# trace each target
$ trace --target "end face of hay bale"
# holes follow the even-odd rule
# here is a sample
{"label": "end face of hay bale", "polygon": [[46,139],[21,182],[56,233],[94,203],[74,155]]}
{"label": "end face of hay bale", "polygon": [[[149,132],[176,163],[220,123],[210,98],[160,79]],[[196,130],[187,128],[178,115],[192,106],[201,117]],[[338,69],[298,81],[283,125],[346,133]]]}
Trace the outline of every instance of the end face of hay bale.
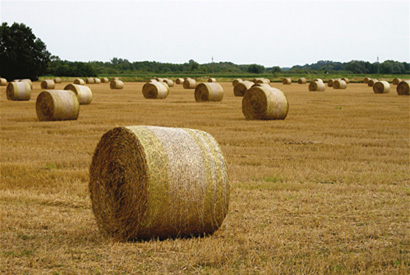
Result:
{"label": "end face of hay bale", "polygon": [[142,91],[144,98],[149,99],[164,99],[168,96],[169,92],[169,88],[165,81],[163,82],[153,81],[147,83],[143,85]]}
{"label": "end face of hay bale", "polygon": [[25,81],[21,81],[23,82],[9,82],[6,88],[6,92],[7,98],[8,100],[17,101],[26,101],[30,100],[31,96],[31,87],[29,83]]}
{"label": "end face of hay bale", "polygon": [[183,78],[176,78],[175,83],[178,84],[183,84],[184,80]]}
{"label": "end face of hay bale", "polygon": [[196,102],[215,101],[222,101],[222,100],[224,96],[224,92],[222,86],[218,83],[213,83],[207,82],[209,83],[201,83],[195,88],[195,92],[194,94]]}
{"label": "end face of hay bale", "polygon": [[306,78],[303,77],[298,79],[298,84],[306,84],[307,82]]}
{"label": "end face of hay bale", "polygon": [[85,81],[82,79],[80,78],[76,78],[78,79],[75,79],[73,83],[79,85],[85,85]]}
{"label": "end face of hay bale", "polygon": [[79,113],[79,103],[77,97],[75,93],[69,90],[47,90],[40,93],[37,98],[36,103],[36,110],[37,116],[40,121],[72,120],[77,120]]}
{"label": "end face of hay bale", "polygon": [[108,83],[109,81],[107,77],[103,77],[102,79],[101,77],[101,82],[104,83]]}
{"label": "end face of hay bale", "polygon": [[232,85],[235,87],[238,83],[243,82],[243,80],[239,78],[236,78],[238,79],[234,79],[232,82]]}
{"label": "end face of hay bale", "polygon": [[328,87],[332,87],[335,80],[336,79],[329,79],[327,83],[328,85]]}
{"label": "end face of hay bale", "polygon": [[124,85],[124,83],[120,80],[112,80],[110,83],[110,88],[113,89],[123,89]]}
{"label": "end face of hay bale", "polygon": [[174,85],[174,83],[171,79],[165,78],[163,79],[163,83],[166,83],[168,87],[173,87]]}
{"label": "end face of hay bale", "polygon": [[183,84],[183,88],[186,89],[195,89],[197,85],[196,80],[189,78],[188,78],[184,80]]}
{"label": "end face of hay bale", "polygon": [[393,85],[397,85],[403,80],[399,78],[398,78],[394,78],[392,82]]}
{"label": "end face of hay bale", "polygon": [[283,92],[278,89],[272,87],[262,86],[254,86],[245,93],[242,102],[242,111],[246,119],[270,120],[281,119],[285,119],[287,115],[289,107],[287,99]]}
{"label": "end face of hay bale", "polygon": [[311,81],[309,85],[309,91],[325,91],[325,84],[323,82],[317,81]]}
{"label": "end face of hay bale", "polygon": [[367,82],[371,79],[369,77],[365,77],[363,80],[364,83],[369,83]]}
{"label": "end face of hay bale", "polygon": [[248,81],[243,81],[241,82],[240,82],[234,86],[234,95],[239,97],[243,97],[246,91],[251,88],[254,84],[254,82]]}
{"label": "end face of hay bale", "polygon": [[188,129],[147,126],[130,126],[114,128],[103,135],[95,150],[90,168],[90,179],[89,188],[93,211],[99,228],[103,232],[120,240],[126,240],[191,236],[210,234],[219,228],[227,214],[229,203],[229,184],[225,160],[217,143],[208,133],[196,130]]}
{"label": "end face of hay bale", "polygon": [[410,80],[404,80],[406,81],[401,81],[398,85],[396,89],[398,95],[410,95]]}
{"label": "end face of hay bale", "polygon": [[367,83],[369,87],[371,87],[377,82],[379,81],[376,79],[369,79]]}
{"label": "end face of hay bale", "polygon": [[292,82],[291,78],[283,78],[282,81],[283,84],[286,85],[290,85]]}
{"label": "end face of hay bale", "polygon": [[380,94],[385,93],[389,93],[390,89],[390,84],[386,81],[378,81],[373,85],[373,89],[374,93]]}
{"label": "end face of hay bale", "polygon": [[91,103],[92,101],[92,93],[91,89],[87,86],[75,84],[69,84],[65,86],[64,90],[69,90],[75,93],[76,94],[80,105],[86,105]]}
{"label": "end face of hay bale", "polygon": [[336,79],[333,83],[333,88],[336,89],[346,89],[347,86],[345,81],[341,79]]}
{"label": "end face of hay bale", "polygon": [[44,89],[54,89],[55,87],[55,82],[53,80],[49,79],[45,80],[44,79],[41,83],[41,88]]}

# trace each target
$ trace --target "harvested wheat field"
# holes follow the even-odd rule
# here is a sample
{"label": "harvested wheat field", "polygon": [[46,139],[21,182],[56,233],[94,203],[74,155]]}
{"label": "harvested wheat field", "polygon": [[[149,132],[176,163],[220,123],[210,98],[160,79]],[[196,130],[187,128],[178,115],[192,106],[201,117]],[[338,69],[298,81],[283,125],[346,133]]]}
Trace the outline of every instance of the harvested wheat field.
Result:
{"label": "harvested wheat field", "polygon": [[[6,87],[0,87],[1,120],[0,247],[0,273],[101,274],[145,273],[255,274],[296,273],[393,273],[404,274],[410,272],[410,99],[393,93],[376,95],[368,85],[351,83],[346,90],[330,90],[320,93],[311,93],[302,85],[270,84],[285,94],[289,103],[289,111],[285,120],[246,120],[241,109],[242,97],[235,97],[231,82],[221,83],[225,95],[221,102],[195,103],[194,90],[186,90],[180,85],[171,88],[165,100],[145,100],[142,94],[143,83],[127,82],[122,90],[111,90],[107,83],[93,87],[93,104],[81,106],[81,115],[74,121],[38,121],[35,106],[36,98],[41,91],[39,82],[34,82],[30,101],[7,101]],[[128,242],[118,242],[103,235],[99,230],[92,209],[89,191],[89,169],[95,149],[103,134],[115,127],[145,125],[197,129],[209,133],[218,143],[226,161],[230,187],[229,210],[221,226],[212,236]],[[69,82],[56,83],[55,90],[62,90]]]}

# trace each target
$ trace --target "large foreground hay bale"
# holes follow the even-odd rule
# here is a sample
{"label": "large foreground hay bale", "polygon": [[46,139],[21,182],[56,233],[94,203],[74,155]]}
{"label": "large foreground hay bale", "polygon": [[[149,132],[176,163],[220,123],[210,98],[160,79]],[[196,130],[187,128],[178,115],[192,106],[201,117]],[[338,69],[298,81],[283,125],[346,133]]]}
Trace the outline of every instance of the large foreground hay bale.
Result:
{"label": "large foreground hay bale", "polygon": [[232,84],[234,87],[239,83],[243,81],[243,80],[239,78],[236,78],[238,79],[234,79],[232,82]]}
{"label": "large foreground hay bale", "polygon": [[195,88],[195,92],[194,94],[196,102],[213,101],[222,101],[222,100],[224,96],[224,92],[222,86],[218,83],[208,82],[206,83],[201,83]]}
{"label": "large foreground hay bale", "polygon": [[255,83],[250,81],[243,81],[234,86],[234,95],[239,97],[243,97],[246,91],[252,87]]}
{"label": "large foreground hay bale", "polygon": [[290,85],[292,82],[291,78],[283,78],[282,81],[283,84],[286,85]]}
{"label": "large foreground hay bale", "polygon": [[287,99],[283,92],[278,89],[269,86],[257,86],[255,85],[248,90],[245,94],[242,101],[242,111],[246,119],[270,120],[279,119],[285,119],[287,115],[289,107]]}
{"label": "large foreground hay bale", "polygon": [[169,88],[166,82],[153,81],[151,82],[145,83],[142,89],[142,91],[144,98],[149,99],[164,99],[168,96],[169,92]]}
{"label": "large foreground hay bale", "polygon": [[197,85],[196,80],[190,78],[186,78],[183,83],[183,88],[186,89],[195,89]]}
{"label": "large foreground hay bale", "polygon": [[64,90],[68,90],[72,91],[76,94],[80,105],[86,105],[91,103],[92,101],[92,93],[91,89],[87,86],[75,84],[69,84],[65,86]]}
{"label": "large foreground hay bale", "polygon": [[36,110],[37,116],[40,121],[72,120],[77,120],[79,113],[79,104],[77,96],[75,93],[69,90],[47,90],[40,93],[37,98],[36,103]]}
{"label": "large foreground hay bale", "polygon": [[76,78],[78,79],[75,79],[73,83],[79,85],[85,85],[85,81],[82,79],[80,78]]}
{"label": "large foreground hay bale", "polygon": [[62,82],[61,78],[57,77],[55,79],[54,77],[54,82],[57,83],[61,83]]}
{"label": "large foreground hay bale", "polygon": [[402,80],[399,78],[394,78],[392,82],[393,85],[398,85]]}
{"label": "large foreground hay bale", "polygon": [[216,83],[216,79],[211,77],[209,77],[207,81],[207,82],[211,82]]}
{"label": "large foreground hay bale", "polygon": [[176,78],[175,83],[178,84],[183,84],[184,80],[183,78]]}
{"label": "large foreground hay bale", "polygon": [[376,79],[369,79],[367,83],[369,87],[371,87],[377,82],[379,81]]}
{"label": "large foreground hay bale", "polygon": [[7,79],[3,78],[0,78],[0,86],[7,86],[8,82]]}
{"label": "large foreground hay bale", "polygon": [[410,80],[404,80],[406,81],[401,81],[398,85],[396,89],[398,95],[410,95]]}
{"label": "large foreground hay bale", "polygon": [[306,78],[303,77],[298,79],[298,84],[306,84],[307,82]]}
{"label": "large foreground hay bale", "polygon": [[103,77],[102,79],[101,77],[101,82],[104,83],[108,83],[109,81],[107,77]]}
{"label": "large foreground hay bale", "polygon": [[17,101],[26,101],[30,100],[31,96],[31,88],[29,83],[25,81],[21,81],[23,82],[9,82],[6,88],[6,92],[7,98],[8,100]]}
{"label": "large foreground hay bale", "polygon": [[55,87],[55,82],[53,80],[49,79],[45,80],[44,79],[41,83],[41,89],[54,89]]}
{"label": "large foreground hay bale", "polygon": [[319,81],[311,81],[309,85],[309,91],[325,91],[325,84],[323,82]]}
{"label": "large foreground hay bale", "polygon": [[374,93],[379,93],[377,94],[385,93],[389,93],[390,89],[390,84],[386,81],[378,81],[373,85],[373,89]]}
{"label": "large foreground hay bale", "polygon": [[207,234],[211,234],[220,227],[228,211],[229,201],[229,184],[226,163],[219,146],[212,136],[205,132],[191,129],[159,127],[151,126],[130,126],[114,128],[103,135],[95,150],[90,167],[90,179],[89,186],[92,208],[99,228],[102,232],[119,240],[126,240],[194,236],[201,236]]}
{"label": "large foreground hay bale", "polygon": [[341,79],[336,79],[333,83],[333,88],[336,89],[346,89],[347,85],[345,81]]}
{"label": "large foreground hay bale", "polygon": [[110,83],[110,88],[113,89],[123,89],[124,85],[124,83],[120,80],[112,80]]}
{"label": "large foreground hay bale", "polygon": [[163,79],[163,83],[166,83],[168,87],[173,87],[174,85],[174,83],[171,79],[165,78]]}

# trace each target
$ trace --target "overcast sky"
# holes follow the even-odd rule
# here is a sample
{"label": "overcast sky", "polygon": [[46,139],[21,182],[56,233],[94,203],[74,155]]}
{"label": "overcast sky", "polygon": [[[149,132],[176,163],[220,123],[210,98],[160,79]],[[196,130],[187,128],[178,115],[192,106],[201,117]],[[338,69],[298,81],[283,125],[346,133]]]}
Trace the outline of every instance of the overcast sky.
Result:
{"label": "overcast sky", "polygon": [[284,67],[314,63],[320,60],[330,60],[344,62],[352,60],[361,60],[375,62],[379,56],[381,62],[388,59],[410,62],[410,37],[409,33],[410,17],[410,1],[302,1],[209,1],[192,0],[188,1],[94,1],[38,1],[0,0],[0,11],[1,21],[11,24],[14,22],[23,23],[32,28],[34,34],[44,42],[51,53],[65,60],[76,61],[109,61],[114,57],[123,58],[133,62],[145,60],[174,63],[185,63],[191,58],[200,63],[210,63],[213,56],[215,62],[228,61],[238,64],[260,64],[267,67],[276,66]]}

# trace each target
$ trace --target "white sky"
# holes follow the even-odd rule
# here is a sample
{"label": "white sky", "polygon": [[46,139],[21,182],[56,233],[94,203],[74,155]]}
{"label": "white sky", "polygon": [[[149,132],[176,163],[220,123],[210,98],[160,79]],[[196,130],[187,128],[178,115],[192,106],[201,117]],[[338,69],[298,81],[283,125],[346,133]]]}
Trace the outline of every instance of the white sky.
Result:
{"label": "white sky", "polygon": [[388,59],[410,62],[410,1],[302,1],[218,1],[214,0],[202,1],[195,0],[187,1],[100,1],[96,0],[82,1],[36,1],[0,0],[0,20],[10,24],[14,22],[23,23],[32,28],[34,34],[44,42],[51,53],[65,60],[76,61],[108,61],[115,57],[127,59],[132,62],[145,60],[174,63],[185,63],[191,58],[200,63],[210,63],[213,56],[215,62],[228,61],[238,64],[260,64],[267,67],[276,66],[287,67],[325,60],[345,62],[352,60],[360,60],[375,62],[378,55],[381,62]]}

